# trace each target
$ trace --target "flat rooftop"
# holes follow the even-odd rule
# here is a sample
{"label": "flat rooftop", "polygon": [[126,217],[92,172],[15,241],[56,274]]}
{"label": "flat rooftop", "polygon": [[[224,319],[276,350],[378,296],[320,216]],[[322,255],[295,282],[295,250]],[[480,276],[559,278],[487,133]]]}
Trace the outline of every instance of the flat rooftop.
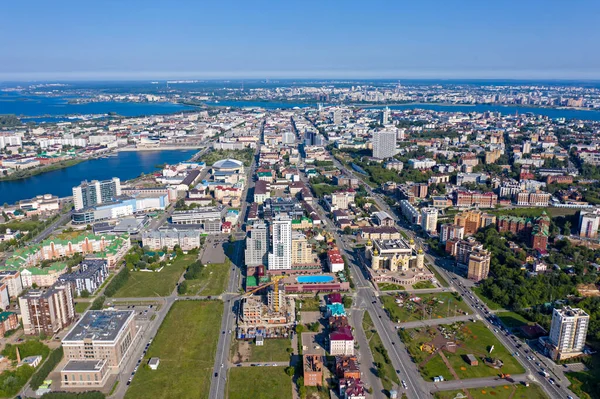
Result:
{"label": "flat rooftop", "polygon": [[63,341],[80,341],[84,340],[103,341],[114,341],[117,337],[129,318],[133,318],[135,312],[131,310],[91,310],[86,312],[83,316],[64,338]]}
{"label": "flat rooftop", "polygon": [[410,246],[409,245],[405,240],[401,239],[397,239],[393,240],[376,240],[377,243],[379,247],[383,250],[410,250]]}
{"label": "flat rooftop", "polygon": [[97,371],[101,369],[103,365],[106,361],[106,359],[99,360],[69,360],[66,365],[62,369],[62,371]]}

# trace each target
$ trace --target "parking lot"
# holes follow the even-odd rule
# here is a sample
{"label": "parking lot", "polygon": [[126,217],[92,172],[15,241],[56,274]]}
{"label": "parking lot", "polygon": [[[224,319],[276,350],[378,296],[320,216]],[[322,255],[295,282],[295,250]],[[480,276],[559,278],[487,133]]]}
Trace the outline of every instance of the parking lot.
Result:
{"label": "parking lot", "polygon": [[212,236],[207,236],[202,255],[201,262],[204,264],[220,264],[225,263],[226,257],[224,249],[225,246],[228,241],[228,235],[214,235]]}

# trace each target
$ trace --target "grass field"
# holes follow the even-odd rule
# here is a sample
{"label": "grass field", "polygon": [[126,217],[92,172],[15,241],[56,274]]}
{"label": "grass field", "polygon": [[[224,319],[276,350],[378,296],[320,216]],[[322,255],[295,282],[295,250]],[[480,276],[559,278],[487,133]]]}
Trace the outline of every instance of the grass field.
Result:
{"label": "grass field", "polygon": [[430,265],[427,265],[427,267],[435,276],[440,285],[444,287],[448,287],[450,285],[449,284],[446,280],[437,270],[437,269]]}
{"label": "grass field", "polygon": [[[270,399],[274,398],[283,399],[292,399],[292,378],[286,374],[283,367],[235,367],[230,369],[227,381],[228,399]],[[208,389],[206,391],[208,395]]]}
{"label": "grass field", "polygon": [[399,306],[395,301],[395,297],[391,295],[381,295],[380,297],[384,304],[384,306],[389,315],[391,320],[395,322],[401,322],[416,321],[424,319],[432,319],[450,317],[462,315],[466,312],[470,312],[468,305],[463,301],[457,300],[452,293],[444,292],[445,293],[425,294],[416,294],[421,300],[420,304],[405,300],[403,306]]}
{"label": "grass field", "polygon": [[[314,297],[302,297],[301,299],[297,299],[296,301],[296,305],[298,310],[307,311],[319,311],[320,309],[320,300]],[[300,308],[300,304],[302,304],[301,306]]]}
{"label": "grass field", "polygon": [[585,363],[588,368],[587,371],[564,373],[572,384],[569,388],[581,399],[600,399],[600,391],[598,388],[598,381],[600,381],[600,356],[596,355],[592,355]]}
{"label": "grass field", "polygon": [[291,355],[286,350],[291,347],[291,341],[288,339],[269,339],[264,341],[264,345],[260,346],[252,345],[252,348],[250,357],[250,361],[255,362],[289,361]]}
{"label": "grass field", "polygon": [[[159,398],[166,399],[176,398],[187,399],[199,399],[208,398],[217,344],[219,338],[221,321],[223,310],[223,303],[216,301],[179,301],[173,305],[160,328],[142,363],[143,367],[138,370],[127,392],[125,397],[131,399]],[[146,364],[150,357],[160,357],[160,365],[159,370],[151,370]]]}
{"label": "grass field", "polygon": [[[548,397],[544,392],[541,387],[535,384],[531,384],[528,388],[521,384],[515,385],[508,384],[495,387],[474,388],[468,390],[470,396],[474,399],[484,399],[488,398],[501,399],[547,399]],[[453,399],[460,393],[464,395],[464,391],[460,390],[455,390],[451,391],[444,391],[435,393],[434,398],[437,399]]]}
{"label": "grass field", "polygon": [[387,364],[383,355],[376,349],[383,346],[382,342],[376,330],[368,312],[365,312],[362,323],[363,328],[368,341],[369,341],[369,346],[375,363],[380,363],[383,369],[376,371],[381,381],[384,388],[389,392],[392,388],[394,383],[399,385],[400,381],[391,362]]}
{"label": "grass field", "polygon": [[400,290],[405,290],[405,287],[397,284],[391,283],[378,283],[378,285],[379,289],[383,291]]}
{"label": "grass field", "polygon": [[435,288],[435,286],[429,281],[421,281],[416,283],[411,287],[414,289],[426,289]]}
{"label": "grass field", "polygon": [[76,313],[82,314],[83,313],[90,307],[91,303],[89,302],[78,302],[76,303],[75,304],[75,309]]}
{"label": "grass field", "polygon": [[508,312],[500,312],[496,313],[497,317],[504,323],[506,327],[511,328],[516,328],[520,327],[529,323],[524,317],[516,313],[507,311]]}
{"label": "grass field", "polygon": [[[482,322],[456,323],[456,337],[459,344],[455,353],[444,352],[450,364],[460,379],[477,378],[497,375],[501,373],[519,374],[525,371],[518,362],[496,338]],[[418,365],[428,357],[429,353],[425,351],[421,351],[420,346],[424,343],[430,342],[433,336],[429,333],[436,330],[432,328],[426,329],[420,328],[400,332],[401,337],[407,346],[411,355]],[[447,379],[452,379],[449,369],[434,358],[420,368],[422,375],[429,380],[435,375],[442,375]],[[487,356],[492,345],[495,346],[491,357],[501,360],[505,365],[500,369],[495,369],[484,364],[483,358]],[[466,354],[473,354],[480,361],[478,366],[470,366],[465,359]],[[450,326],[443,326],[451,331]]]}
{"label": "grass field", "polygon": [[188,287],[186,295],[200,295],[205,296],[222,294],[225,290],[231,267],[229,260],[228,260],[223,264],[210,264],[203,266],[200,278],[197,279],[187,280]]}
{"label": "grass field", "polygon": [[166,266],[159,272],[153,272],[131,271],[129,278],[123,287],[113,296],[117,298],[167,296],[172,293],[179,279],[188,266],[195,261],[196,255],[184,255],[176,258],[170,266]]}
{"label": "grass field", "polygon": [[484,302],[489,309],[494,310],[498,310],[503,309],[503,307],[489,299],[482,294],[481,289],[480,287],[473,287],[472,290],[477,296],[480,300]]}

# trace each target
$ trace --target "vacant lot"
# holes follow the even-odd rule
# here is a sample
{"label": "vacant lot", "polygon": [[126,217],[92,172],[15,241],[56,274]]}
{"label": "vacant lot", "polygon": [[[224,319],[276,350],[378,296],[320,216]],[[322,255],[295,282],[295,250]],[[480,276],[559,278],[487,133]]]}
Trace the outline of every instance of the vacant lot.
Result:
{"label": "vacant lot", "polygon": [[[449,342],[455,338],[458,345],[455,353],[444,351],[445,356],[457,375],[461,379],[495,376],[501,373],[516,374],[524,373],[524,369],[518,362],[487,328],[482,322],[466,322],[440,326],[448,330]],[[442,363],[438,353],[427,362],[424,361],[430,357],[430,353],[422,344],[431,342],[438,333],[436,328],[426,328],[405,330],[400,332],[401,338],[406,344],[411,355],[420,366],[420,371],[424,378],[430,380],[435,376],[442,375],[446,380],[454,379],[448,368]],[[504,365],[501,369],[492,368],[484,364],[484,359],[488,356],[502,361]],[[478,366],[470,366],[466,360],[466,354],[473,354],[479,362]],[[492,344],[494,346],[493,353],[489,354]]]}
{"label": "vacant lot", "polygon": [[291,341],[288,339],[266,339],[263,346],[256,346],[254,341],[242,341],[234,340],[232,343],[232,360],[234,363],[245,362],[281,362],[290,360],[290,354],[287,349],[291,349]]}
{"label": "vacant lot", "polygon": [[[397,297],[393,295],[384,295],[380,296],[386,310],[390,316],[391,320],[395,322],[403,322],[459,316],[471,311],[468,306],[460,296],[456,297],[451,293],[444,293],[405,295],[401,295]],[[403,304],[396,303],[396,298],[402,298]],[[411,298],[421,298],[418,302],[408,300]]]}
{"label": "vacant lot", "polygon": [[198,279],[187,280],[188,287],[186,295],[201,295],[203,296],[218,295],[222,294],[226,288],[227,282],[231,268],[231,263],[227,259],[227,262],[223,264],[209,264],[204,266]]}
{"label": "vacant lot", "polygon": [[173,291],[179,279],[189,264],[195,261],[196,255],[183,255],[177,257],[171,265],[166,266],[159,272],[130,271],[129,278],[123,287],[117,291],[114,297],[120,298],[141,297],[169,296]]}
{"label": "vacant lot", "polygon": [[229,375],[227,381],[228,399],[270,399],[274,398],[283,399],[292,399],[292,378],[286,374],[283,367],[234,367],[229,370]]}
{"label": "vacant lot", "polygon": [[89,307],[91,303],[92,302],[79,302],[75,303],[75,311],[80,314],[84,313]]}
{"label": "vacant lot", "polygon": [[507,328],[517,328],[528,324],[528,321],[522,316],[516,313],[512,312],[499,312],[495,315],[502,321]]}
{"label": "vacant lot", "polygon": [[[468,390],[469,395],[474,399],[484,399],[488,398],[501,399],[547,399],[548,397],[543,391],[541,387],[535,384],[531,384],[528,388],[523,385],[514,385],[508,384],[495,387],[487,387]],[[454,399],[459,393],[465,395],[464,390],[455,390],[453,391],[447,391],[437,392],[434,396],[435,399]]]}
{"label": "vacant lot", "polygon": [[297,309],[303,311],[319,311],[320,309],[320,299],[317,297],[302,297],[302,298],[295,301]]}
{"label": "vacant lot", "polygon": [[[131,385],[127,391],[126,398],[136,399],[155,398],[169,399],[174,398],[188,399],[208,398],[216,349],[223,310],[223,303],[216,301],[180,301],[173,305],[160,328],[142,363]],[[160,365],[157,371],[151,370],[146,364],[150,357],[160,357]]]}

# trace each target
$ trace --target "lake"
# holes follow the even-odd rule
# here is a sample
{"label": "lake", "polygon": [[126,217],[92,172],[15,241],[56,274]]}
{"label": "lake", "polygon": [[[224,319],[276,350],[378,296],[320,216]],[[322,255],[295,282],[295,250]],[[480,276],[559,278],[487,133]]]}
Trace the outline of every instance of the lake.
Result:
{"label": "lake", "polygon": [[73,187],[78,185],[84,180],[105,180],[114,177],[119,177],[122,181],[131,179],[138,176],[142,173],[150,173],[156,170],[155,166],[159,164],[173,164],[190,159],[198,151],[194,150],[160,150],[154,151],[119,152],[114,156],[86,161],[70,167],[33,176],[22,180],[6,181],[0,181],[0,204],[7,203],[11,204],[23,199],[29,199],[39,195],[49,193],[60,197],[71,196]]}

